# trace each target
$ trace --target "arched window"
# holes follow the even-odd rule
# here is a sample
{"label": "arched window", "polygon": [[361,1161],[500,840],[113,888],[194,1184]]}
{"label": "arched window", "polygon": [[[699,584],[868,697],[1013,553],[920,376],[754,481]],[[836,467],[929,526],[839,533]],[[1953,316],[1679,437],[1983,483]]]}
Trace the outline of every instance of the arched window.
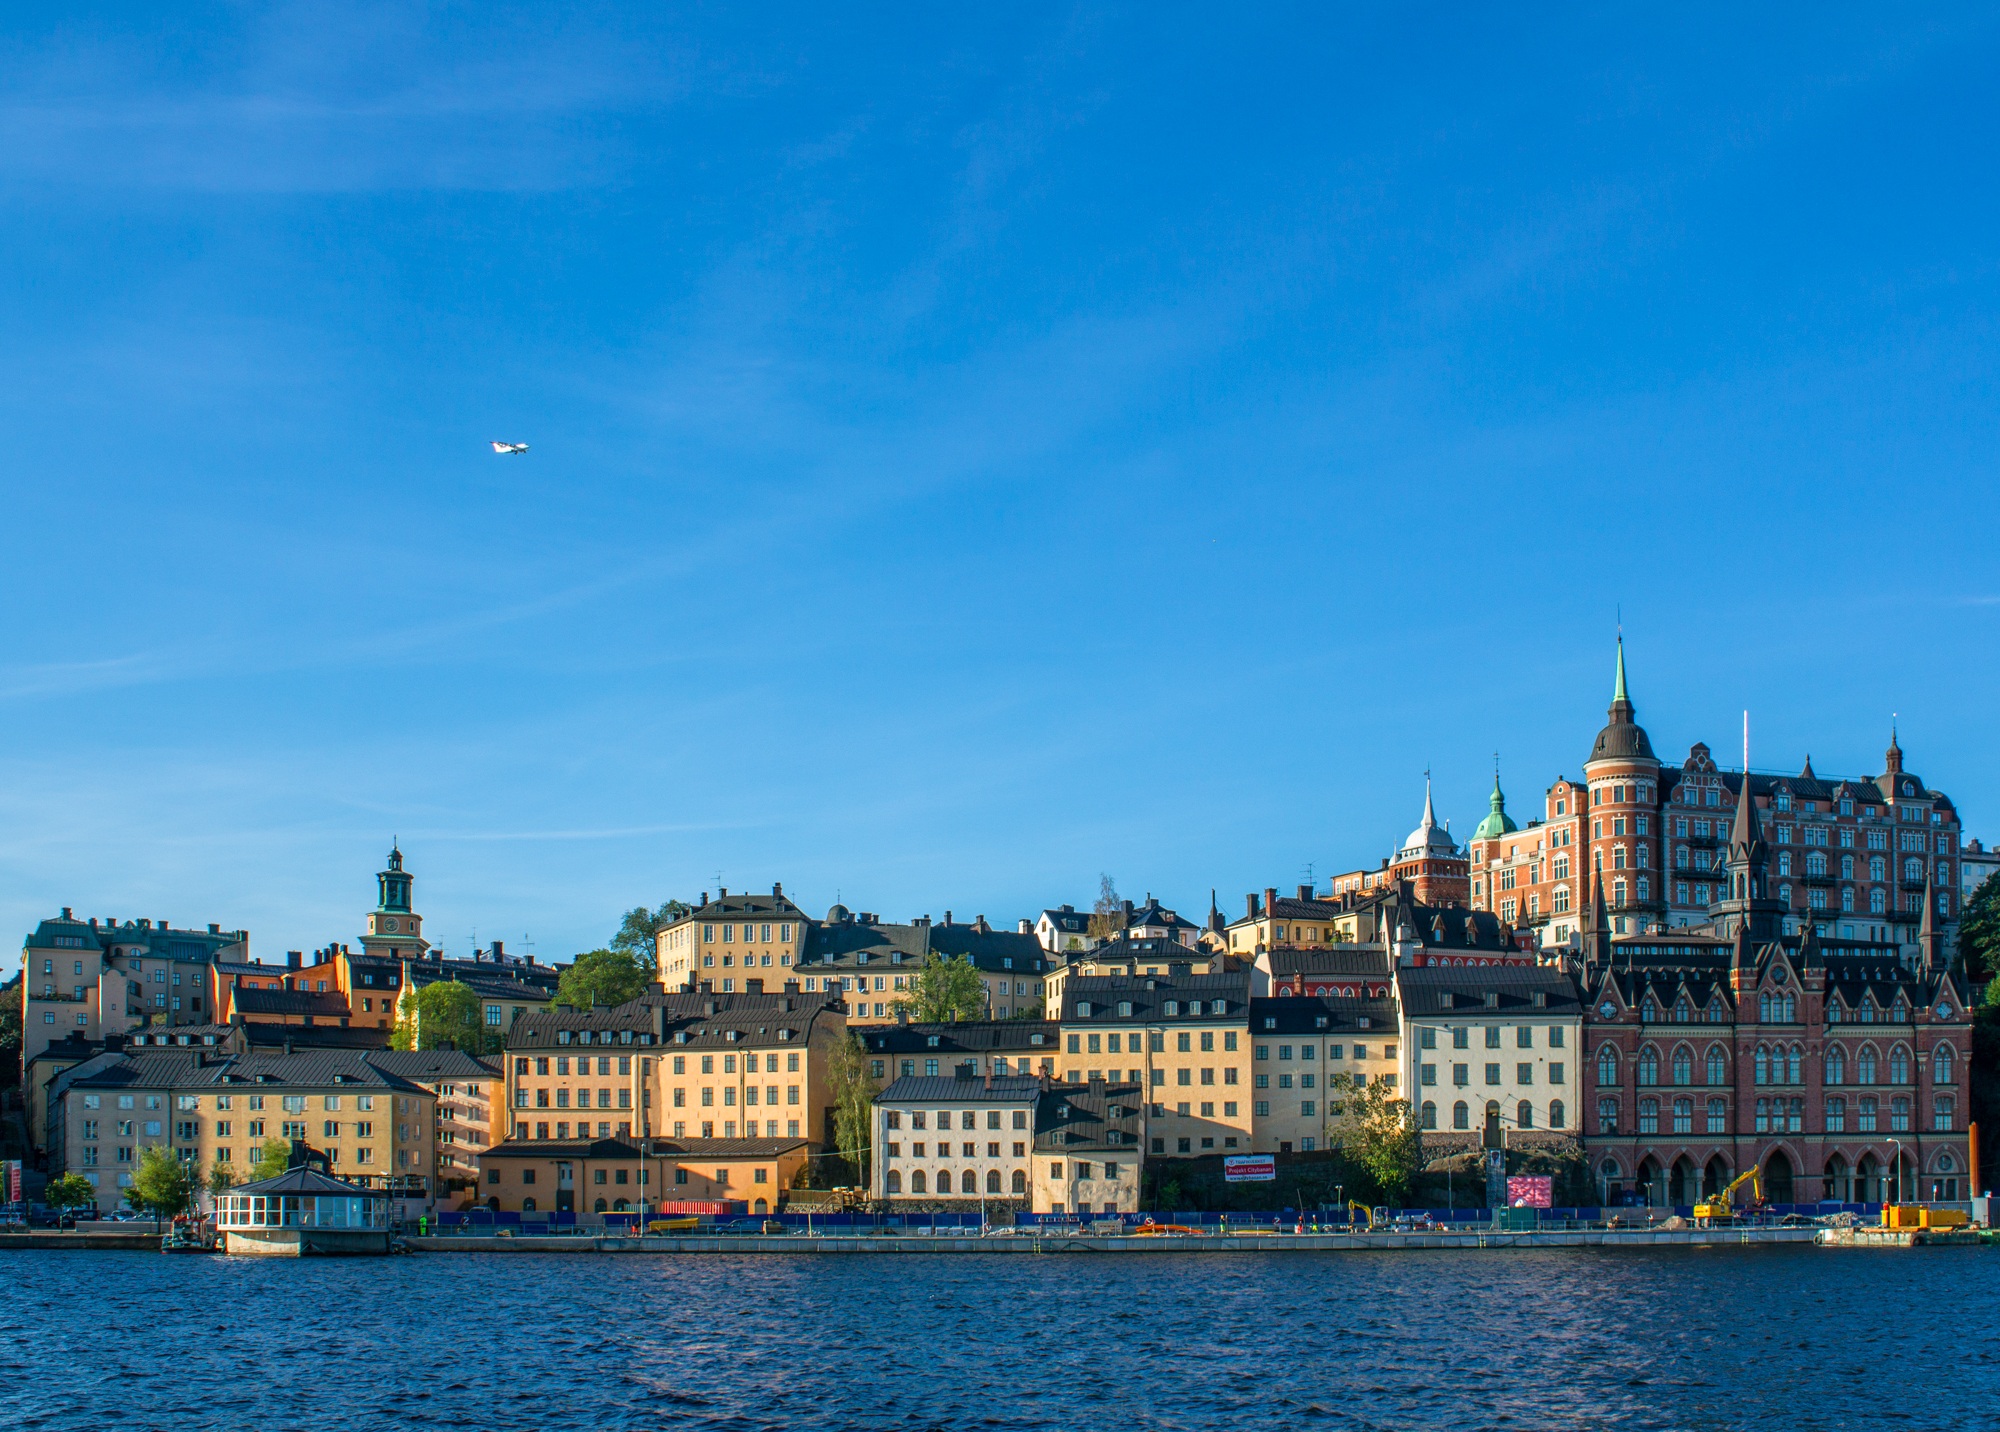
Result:
{"label": "arched window", "polygon": [[1598,1059],[1597,1081],[1601,1087],[1615,1087],[1619,1082],[1616,1054],[1610,1046],[1601,1047]]}
{"label": "arched window", "polygon": [[525,1197],[522,1201],[522,1212],[527,1213],[531,1213],[537,1211],[536,1200],[532,1197]]}
{"label": "arched window", "polygon": [[1641,1020],[1649,1023],[1658,1021],[1658,1007],[1649,994],[1642,1000],[1641,1011]]}
{"label": "arched window", "polygon": [[1657,1099],[1647,1098],[1639,1101],[1638,1125],[1640,1134],[1658,1134],[1659,1111],[1659,1107]]}
{"label": "arched window", "polygon": [[1469,1128],[1469,1111],[1467,1103],[1463,1101],[1459,1101],[1454,1104],[1453,1117],[1453,1129],[1464,1130]]}
{"label": "arched window", "polygon": [[1806,862],[1806,871],[1809,876],[1823,876],[1827,874],[1827,863],[1825,855],[1816,849],[1807,853]]}
{"label": "arched window", "polygon": [[613,1211],[620,1212],[625,1212],[630,1211],[630,1204],[628,1199],[622,1197],[615,1200],[613,1204]]}
{"label": "arched window", "polygon": [[1671,1065],[1673,1083],[1677,1086],[1685,1086],[1691,1084],[1693,1063],[1691,1051],[1683,1044],[1673,1051]]}
{"label": "arched window", "polygon": [[1676,1098],[1672,1105],[1673,1132],[1678,1135],[1693,1133],[1693,1100],[1686,1098]]}
{"label": "arched window", "polygon": [[1421,1106],[1421,1127],[1426,1130],[1435,1130],[1437,1126],[1437,1111],[1435,1102],[1427,1100]]}
{"label": "arched window", "polygon": [[926,1172],[920,1168],[911,1172],[910,1186],[912,1194],[923,1194],[927,1192],[927,1179]]}
{"label": "arched window", "polygon": [[1841,879],[1850,880],[1854,879],[1855,863],[1854,856],[1850,854],[1843,854],[1841,858]]}
{"label": "arched window", "polygon": [[902,1191],[902,1178],[900,1170],[890,1169],[886,1175],[886,1192],[890,1195],[900,1195]]}
{"label": "arched window", "polygon": [[1659,1061],[1657,1052],[1649,1046],[1641,1051],[1638,1063],[1638,1083],[1643,1086],[1657,1086]]}
{"label": "arched window", "polygon": [[1760,1045],[1754,1053],[1754,1083],[1760,1086],[1770,1083],[1770,1062],[1768,1050]]}
{"label": "arched window", "polygon": [[1598,1133],[1603,1134],[1616,1134],[1618,1121],[1618,1101],[1614,1098],[1600,1098],[1598,1102]]}
{"label": "arched window", "polygon": [[996,1195],[1002,1193],[1002,1181],[1000,1172],[996,1168],[987,1171],[986,1182],[986,1193]]}
{"label": "arched window", "polygon": [[1843,1050],[1836,1046],[1829,1048],[1825,1058],[1825,1083],[1831,1086],[1845,1084],[1846,1063]]}
{"label": "arched window", "polygon": [[1935,1047],[1933,1057],[1933,1081],[1937,1084],[1951,1084],[1954,1076],[1954,1060],[1952,1046],[1941,1044]]}
{"label": "arched window", "polygon": [[1899,1085],[1911,1083],[1909,1053],[1906,1047],[1898,1045],[1892,1049],[1890,1057],[1890,1083]]}
{"label": "arched window", "polygon": [[1015,1169],[1011,1176],[1011,1192],[1016,1195],[1025,1194],[1028,1190],[1025,1170]]}
{"label": "arched window", "polygon": [[1792,864],[1791,853],[1787,851],[1780,851],[1778,865],[1778,875],[1783,876],[1790,876],[1792,872]]}
{"label": "arched window", "polygon": [[1531,1103],[1524,1100],[1519,1102],[1517,1109],[1516,1122],[1518,1129],[1532,1129],[1534,1125],[1534,1111]]}
{"label": "arched window", "polygon": [[1830,1133],[1841,1133],[1845,1131],[1846,1123],[1846,1102],[1843,1098],[1835,1097],[1827,1101],[1825,1111],[1826,1130]]}
{"label": "arched window", "polygon": [[1911,882],[1920,882],[1923,878],[1923,867],[1922,862],[1916,859],[1907,859],[1904,864],[1904,880]]}
{"label": "arched window", "polygon": [[1677,1000],[1674,1013],[1675,1022],[1686,1023],[1692,1021],[1691,1005],[1684,994]]}
{"label": "arched window", "polygon": [[1871,914],[1886,914],[1886,898],[1884,890],[1878,887],[1870,890],[1869,895],[1869,910]]}
{"label": "arched window", "polygon": [[1902,1132],[1910,1130],[1910,1100],[1905,1097],[1897,1097],[1891,1100],[1891,1118],[1890,1127],[1892,1132]]}
{"label": "arched window", "polygon": [[1841,893],[1841,908],[1843,912],[1852,912],[1855,908],[1855,895],[1852,886],[1843,886]]}
{"label": "arched window", "polygon": [[1709,1048],[1706,1058],[1706,1069],[1707,1083],[1712,1086],[1718,1086],[1728,1082],[1728,1065],[1726,1053],[1718,1044]]}
{"label": "arched window", "polygon": [[1707,1101],[1706,1116],[1706,1132],[1713,1134],[1727,1133],[1727,1101],[1721,1098],[1711,1098]]}
{"label": "arched window", "polygon": [[1873,1097],[1864,1096],[1858,1100],[1857,1131],[1863,1133],[1876,1132],[1878,1127],[1878,1101]]}
{"label": "arched window", "polygon": [[1802,1046],[1794,1045],[1786,1053],[1786,1082],[1795,1085],[1802,1083]]}
{"label": "arched window", "polygon": [[1863,1085],[1877,1084],[1878,1062],[1877,1050],[1871,1045],[1863,1047],[1857,1060],[1857,1082]]}
{"label": "arched window", "polygon": [[1955,1098],[1949,1094],[1936,1094],[1933,1100],[1934,1132],[1950,1132],[1954,1126]]}
{"label": "arched window", "polygon": [[1561,1131],[1565,1126],[1565,1109],[1561,1100],[1552,1100],[1549,1109],[1549,1126],[1552,1130]]}
{"label": "arched window", "polygon": [[1885,862],[1882,856],[1877,855],[1870,857],[1869,865],[1869,879],[1878,882],[1885,880],[1886,876]]}
{"label": "arched window", "polygon": [[963,1171],[961,1178],[961,1192],[965,1194],[977,1194],[979,1190],[978,1178],[974,1170],[968,1169]]}
{"label": "arched window", "polygon": [[608,1211],[608,1200],[602,1197],[600,1197],[595,1200],[593,1211],[600,1214],[604,1213]]}

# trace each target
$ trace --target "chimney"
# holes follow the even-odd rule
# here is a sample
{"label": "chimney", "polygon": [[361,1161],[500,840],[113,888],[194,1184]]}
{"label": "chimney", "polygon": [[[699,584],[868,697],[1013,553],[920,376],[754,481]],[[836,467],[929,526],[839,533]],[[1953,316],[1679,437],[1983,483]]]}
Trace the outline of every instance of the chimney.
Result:
{"label": "chimney", "polygon": [[287,968],[295,970],[302,968],[303,956],[301,951],[287,951]]}
{"label": "chimney", "polygon": [[725,899],[727,895],[727,888],[718,886],[717,900]]}
{"label": "chimney", "polygon": [[896,1017],[898,1025],[907,1025],[909,1021],[908,1018],[908,1010],[906,1005],[898,1004],[896,1008]]}
{"label": "chimney", "polygon": [[1313,899],[1313,888],[1312,884],[1302,883],[1297,888],[1297,898],[1303,901]]}
{"label": "chimney", "polygon": [[1258,896],[1254,893],[1247,893],[1246,898],[1246,918],[1253,919],[1258,918]]}
{"label": "chimney", "polygon": [[951,909],[947,909],[943,923],[947,926],[951,925],[953,922]]}
{"label": "chimney", "polygon": [[708,1017],[714,1017],[717,1012],[717,1002],[712,998],[704,1001],[704,1014]]}
{"label": "chimney", "polygon": [[782,897],[783,894],[781,882],[774,882],[772,889],[772,893],[774,897]]}
{"label": "chimney", "polygon": [[1264,902],[1267,913],[1275,915],[1275,904],[1277,897],[1277,891],[1275,887],[1267,887],[1264,893]]}
{"label": "chimney", "polygon": [[1033,933],[1033,927],[1030,921],[1026,918],[1022,918],[1018,921],[1017,932],[1024,935]]}
{"label": "chimney", "polygon": [[66,921],[74,920],[72,911],[72,907],[62,907],[62,913],[61,918]]}
{"label": "chimney", "polygon": [[1121,903],[1122,912],[1128,917],[1132,915],[1134,908],[1133,902],[1129,899],[1125,899]]}
{"label": "chimney", "polygon": [[[800,993],[800,986],[797,979],[784,981],[784,992],[788,995],[794,995]],[[787,1009],[791,1007],[788,1000]]]}
{"label": "chimney", "polygon": [[708,892],[704,891],[701,893],[700,906],[705,908],[709,903],[709,897]]}
{"label": "chimney", "polygon": [[293,1054],[293,1041],[291,1036],[287,1035],[283,1042],[283,1052],[287,1057]]}
{"label": "chimney", "polygon": [[764,982],[762,978],[748,978],[746,982],[746,991],[753,995],[762,995],[764,991]]}
{"label": "chimney", "polygon": [[975,927],[981,934],[990,933],[991,929],[983,913],[976,916],[975,921]]}

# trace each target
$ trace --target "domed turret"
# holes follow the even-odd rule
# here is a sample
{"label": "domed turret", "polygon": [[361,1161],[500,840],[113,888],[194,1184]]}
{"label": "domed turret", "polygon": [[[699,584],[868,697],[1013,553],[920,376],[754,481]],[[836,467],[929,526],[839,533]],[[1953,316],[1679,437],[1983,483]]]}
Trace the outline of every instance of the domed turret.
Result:
{"label": "domed turret", "polygon": [[1472,838],[1476,840],[1490,840],[1518,830],[1517,823],[1505,812],[1504,797],[1496,769],[1494,789],[1491,795],[1489,812],[1476,829]]}

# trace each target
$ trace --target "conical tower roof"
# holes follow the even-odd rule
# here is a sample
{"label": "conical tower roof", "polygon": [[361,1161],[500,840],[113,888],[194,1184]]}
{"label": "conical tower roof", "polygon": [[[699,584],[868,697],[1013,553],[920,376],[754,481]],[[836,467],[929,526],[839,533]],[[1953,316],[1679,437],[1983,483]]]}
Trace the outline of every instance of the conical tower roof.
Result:
{"label": "conical tower roof", "polygon": [[1617,645],[1614,696],[1607,713],[1607,725],[1597,734],[1589,762],[1636,759],[1653,762],[1657,760],[1645,729],[1636,723],[1634,705],[1629,698],[1625,662],[1621,635]]}

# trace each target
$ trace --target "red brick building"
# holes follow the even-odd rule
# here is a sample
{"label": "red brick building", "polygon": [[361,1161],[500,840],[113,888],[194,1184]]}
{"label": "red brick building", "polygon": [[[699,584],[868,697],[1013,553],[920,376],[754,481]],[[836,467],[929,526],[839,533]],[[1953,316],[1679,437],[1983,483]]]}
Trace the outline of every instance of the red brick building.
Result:
{"label": "red brick building", "polygon": [[1880,1201],[1886,1197],[1956,1199],[1972,1193],[1966,1129],[1970,1043],[1969,990],[1947,966],[1934,891],[1918,891],[1917,961],[1906,960],[1898,940],[1823,935],[1821,922],[1798,918],[1773,888],[1769,845],[1753,798],[1735,806],[1708,924],[1691,926],[1656,924],[1621,938],[1597,886],[1580,965],[1585,996],[1583,1064],[1586,1157],[1607,1203],[1632,1194],[1651,1204],[1686,1206],[1754,1165],[1772,1202]]}

